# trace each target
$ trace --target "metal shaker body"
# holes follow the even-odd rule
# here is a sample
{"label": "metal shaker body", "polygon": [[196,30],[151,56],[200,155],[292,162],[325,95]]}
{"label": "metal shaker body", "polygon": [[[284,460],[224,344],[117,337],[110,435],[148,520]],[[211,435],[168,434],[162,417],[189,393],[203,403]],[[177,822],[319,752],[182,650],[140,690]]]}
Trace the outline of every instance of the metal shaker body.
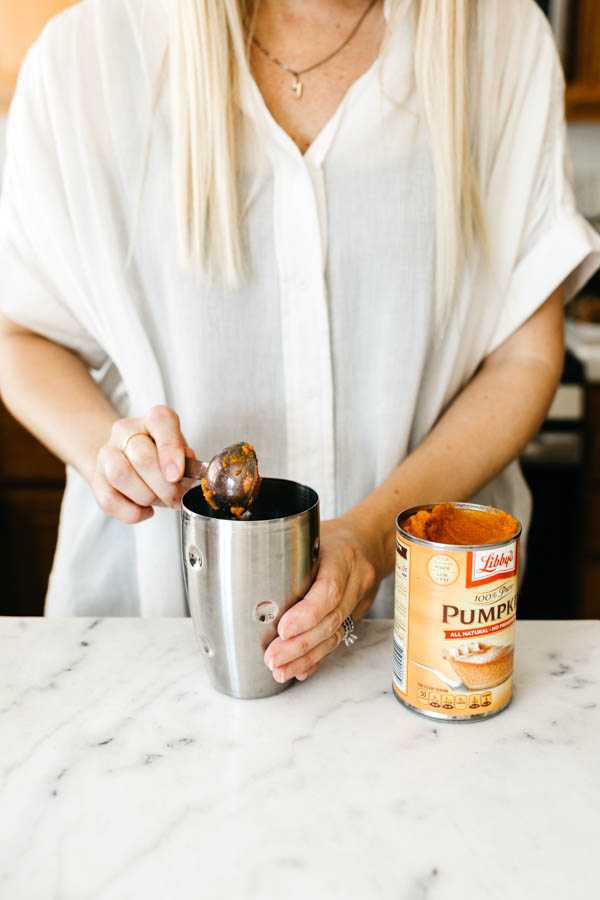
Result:
{"label": "metal shaker body", "polygon": [[187,599],[196,632],[213,684],[218,690],[238,698],[256,698],[269,696],[284,690],[288,685],[275,682],[263,659],[267,647],[275,637],[278,623],[283,614],[306,593],[316,575],[319,551],[319,503],[317,493],[310,488],[287,480],[265,478],[248,520],[236,520],[218,511],[213,511],[204,500],[201,487],[194,488],[184,496],[182,506],[182,552]]}

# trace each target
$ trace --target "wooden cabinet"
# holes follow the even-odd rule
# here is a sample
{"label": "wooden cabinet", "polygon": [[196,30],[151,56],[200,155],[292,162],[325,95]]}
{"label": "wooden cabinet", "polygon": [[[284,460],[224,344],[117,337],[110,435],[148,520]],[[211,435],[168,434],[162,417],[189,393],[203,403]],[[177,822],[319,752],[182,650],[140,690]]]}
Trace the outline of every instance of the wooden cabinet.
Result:
{"label": "wooden cabinet", "polygon": [[2,588],[0,592],[0,615],[41,615],[55,548],[61,502],[64,486],[64,465],[45,449],[12,418],[0,402],[0,551],[0,561],[2,568]]}
{"label": "wooden cabinet", "polygon": [[583,618],[600,618],[600,383],[590,383],[586,389],[586,439],[584,473],[583,509],[582,584],[582,594],[580,602],[579,616]]}
{"label": "wooden cabinet", "polygon": [[569,40],[567,68],[568,82],[566,96],[566,111],[569,119],[590,120],[600,120],[600,2],[596,0],[574,0],[571,7],[569,27]]}
{"label": "wooden cabinet", "polygon": [[579,617],[583,619],[596,619],[600,617],[600,558],[587,557],[583,570],[583,576],[582,595],[579,613]]}

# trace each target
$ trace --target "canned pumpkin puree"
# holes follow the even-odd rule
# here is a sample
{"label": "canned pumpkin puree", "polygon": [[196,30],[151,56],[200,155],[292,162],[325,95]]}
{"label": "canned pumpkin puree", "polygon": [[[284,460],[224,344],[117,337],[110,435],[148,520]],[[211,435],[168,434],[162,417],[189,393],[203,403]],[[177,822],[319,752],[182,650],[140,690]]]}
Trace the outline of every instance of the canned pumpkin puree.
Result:
{"label": "canned pumpkin puree", "polygon": [[491,716],[505,708],[511,700],[512,692],[520,523],[506,512],[489,507],[465,503],[444,503],[407,509],[397,517],[393,689],[401,703],[419,713],[439,719],[458,721],[469,721]]}

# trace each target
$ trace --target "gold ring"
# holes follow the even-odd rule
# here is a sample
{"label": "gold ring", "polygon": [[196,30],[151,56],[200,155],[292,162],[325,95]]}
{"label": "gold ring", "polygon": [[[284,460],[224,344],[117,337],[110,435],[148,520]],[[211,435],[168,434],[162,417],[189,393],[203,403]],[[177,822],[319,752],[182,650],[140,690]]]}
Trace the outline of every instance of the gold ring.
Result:
{"label": "gold ring", "polygon": [[149,437],[148,432],[136,432],[131,434],[125,439],[120,448],[122,453],[126,455],[127,446],[134,436],[144,436]]}

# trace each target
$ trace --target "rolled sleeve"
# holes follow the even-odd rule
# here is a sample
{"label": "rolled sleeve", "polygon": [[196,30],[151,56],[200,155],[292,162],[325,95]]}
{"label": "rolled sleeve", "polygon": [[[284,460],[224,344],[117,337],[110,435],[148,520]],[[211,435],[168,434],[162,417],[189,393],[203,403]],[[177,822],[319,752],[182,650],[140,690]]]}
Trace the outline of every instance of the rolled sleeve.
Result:
{"label": "rolled sleeve", "polygon": [[496,328],[489,353],[499,346],[530,317],[559,286],[564,285],[564,302],[571,300],[600,267],[600,234],[580,215],[569,212],[554,222],[549,232],[541,237],[514,269],[511,280],[505,306]]}
{"label": "rolled sleeve", "polygon": [[565,303],[573,297],[600,266],[600,235],[576,210],[573,186],[573,175],[564,114],[564,78],[553,38],[546,19],[535,9],[529,56],[529,68],[525,67],[515,103],[503,139],[508,145],[501,154],[507,191],[501,213],[505,226],[510,222],[516,232],[502,306],[488,351],[492,352],[528,319],[556,289],[563,285]]}

